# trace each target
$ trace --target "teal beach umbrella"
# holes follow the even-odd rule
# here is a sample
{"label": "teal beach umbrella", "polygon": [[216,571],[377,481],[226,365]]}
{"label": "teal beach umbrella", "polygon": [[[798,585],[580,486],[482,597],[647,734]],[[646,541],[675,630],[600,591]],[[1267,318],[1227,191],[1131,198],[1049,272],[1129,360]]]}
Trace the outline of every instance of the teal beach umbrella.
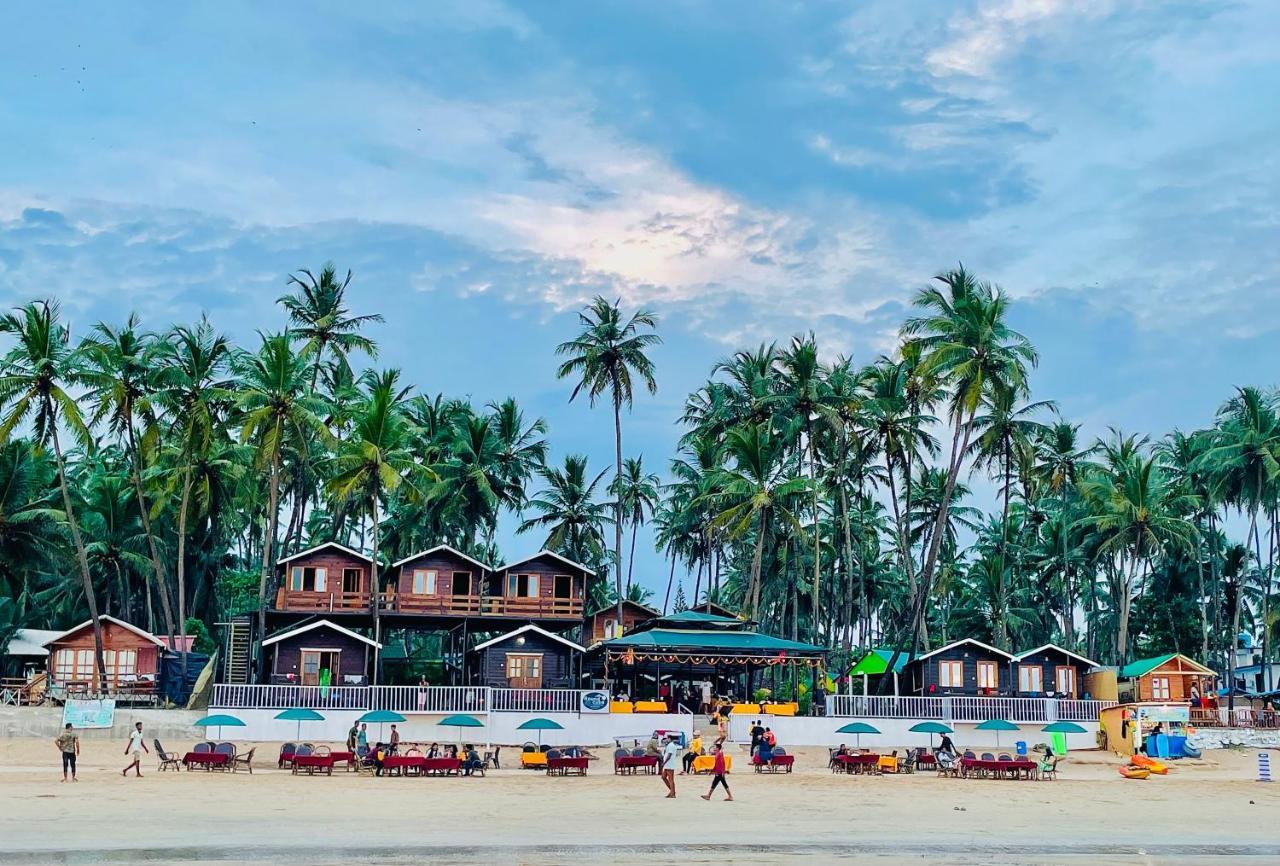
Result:
{"label": "teal beach umbrella", "polygon": [[1009,721],[1001,719],[991,719],[983,722],[977,725],[975,729],[982,731],[994,731],[996,734],[996,748],[1000,748],[1000,732],[1015,731],[1021,730],[1019,726]]}
{"label": "teal beach umbrella", "polygon": [[406,721],[405,717],[397,712],[385,710],[374,710],[366,713],[357,719],[357,723],[375,723],[379,725],[379,741],[381,741],[383,732],[382,725],[388,723],[402,723]]}
{"label": "teal beach umbrella", "polygon": [[533,730],[538,732],[538,742],[540,748],[542,744],[542,732],[550,730],[563,730],[563,726],[553,720],[544,718],[534,718],[525,722],[518,726],[517,730]]}
{"label": "teal beach umbrella", "polygon": [[953,729],[943,723],[930,721],[919,723],[911,727],[908,731],[920,733],[928,733],[930,736],[930,748],[933,749],[933,734],[948,734],[953,733]]}
{"label": "teal beach umbrella", "polygon": [[282,711],[273,718],[279,720],[291,720],[297,722],[297,738],[300,738],[300,730],[302,721],[324,721],[324,716],[317,711],[305,708],[293,708]]}
{"label": "teal beach umbrella", "polygon": [[860,749],[860,736],[863,734],[881,734],[880,730],[869,724],[861,722],[855,722],[844,725],[835,732],[841,734],[852,734],[857,737],[856,744]]}
{"label": "teal beach umbrella", "polygon": [[462,728],[484,728],[484,723],[472,716],[461,714],[447,716],[438,723],[443,726],[452,726],[459,728],[458,737],[459,743],[461,746],[462,736]]}
{"label": "teal beach umbrella", "polygon": [[234,727],[245,727],[246,723],[242,720],[234,716],[223,714],[215,714],[213,715],[208,715],[194,722],[193,726],[206,728],[215,727],[218,729],[216,736],[221,737],[221,728],[225,726]]}
{"label": "teal beach umbrella", "polygon": [[1064,734],[1071,733],[1087,733],[1086,729],[1076,723],[1065,721],[1059,721],[1045,726],[1041,729],[1046,733],[1060,733]]}

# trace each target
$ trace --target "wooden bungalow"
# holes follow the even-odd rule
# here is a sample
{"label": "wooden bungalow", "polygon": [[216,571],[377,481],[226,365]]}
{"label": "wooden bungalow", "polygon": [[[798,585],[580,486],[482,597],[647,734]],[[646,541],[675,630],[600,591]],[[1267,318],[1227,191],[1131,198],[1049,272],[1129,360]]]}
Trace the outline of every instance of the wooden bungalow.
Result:
{"label": "wooden bungalow", "polygon": [[50,689],[54,694],[88,693],[144,696],[154,694],[159,668],[159,657],[164,645],[161,639],[140,628],[109,615],[101,615],[100,620],[104,653],[105,683],[99,680],[95,657],[95,644],[92,620],[88,620],[47,640],[44,645],[48,650]]}
{"label": "wooden bungalow", "polygon": [[617,605],[613,604],[601,608],[587,615],[584,631],[586,638],[585,643],[590,646],[601,641],[615,638],[632,631],[636,626],[662,615],[656,610],[647,606],[627,599],[622,606],[622,621],[619,629]]}
{"label": "wooden bungalow", "polygon": [[1015,660],[1013,655],[973,639],[963,639],[912,659],[903,668],[908,684],[908,693],[929,697],[956,696],[1013,695],[1016,684],[1011,681],[1010,664]]}
{"label": "wooden bungalow", "polygon": [[275,604],[276,610],[303,613],[364,613],[370,609],[372,558],[335,542],[328,542],[277,561],[280,581]]}
{"label": "wooden bungalow", "polygon": [[1201,696],[1214,690],[1217,675],[1214,671],[1180,654],[1175,653],[1135,661],[1121,668],[1118,675],[1119,696],[1122,702],[1147,702],[1151,701],[1180,703],[1189,701],[1193,685]]}
{"label": "wooden bungalow", "polygon": [[531,556],[500,566],[490,575],[488,597],[481,614],[509,616],[531,619],[569,619],[581,621],[584,613],[584,601],[587,596],[587,581],[595,577],[595,572],[554,552],[543,550]]}
{"label": "wooden bungalow", "polygon": [[1017,654],[1013,663],[1015,693],[1022,697],[1053,697],[1077,699],[1082,695],[1085,674],[1098,666],[1096,662],[1053,644],[1046,644],[1040,647]]}
{"label": "wooden bungalow", "polygon": [[501,688],[540,689],[575,688],[578,684],[583,647],[560,636],[544,630],[532,623],[478,645],[467,653],[465,679],[467,684]]}
{"label": "wooden bungalow", "polygon": [[740,618],[739,614],[721,605],[707,601],[692,606],[687,609],[697,613],[705,613],[726,618],[735,619]]}
{"label": "wooden bungalow", "polygon": [[391,570],[395,578],[395,590],[389,608],[395,612],[409,614],[436,614],[479,615],[491,569],[485,564],[445,544],[441,544],[392,563]]}
{"label": "wooden bungalow", "polygon": [[327,684],[335,686],[365,684],[368,680],[375,651],[381,648],[380,643],[326,619],[320,619],[279,632],[263,641],[264,652],[269,654],[268,666],[271,683],[311,686]]}

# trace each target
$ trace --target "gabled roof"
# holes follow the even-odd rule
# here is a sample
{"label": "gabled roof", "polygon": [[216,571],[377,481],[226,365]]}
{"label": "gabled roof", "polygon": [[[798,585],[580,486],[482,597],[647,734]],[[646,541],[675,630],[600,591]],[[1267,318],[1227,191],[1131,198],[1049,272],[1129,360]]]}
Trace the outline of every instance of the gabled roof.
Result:
{"label": "gabled roof", "polygon": [[[894,650],[886,648],[876,648],[869,651],[851,667],[845,676],[880,675],[889,671],[888,664],[894,654]],[[904,651],[899,653],[892,672],[900,674],[907,663],[911,660],[908,652]]]}
{"label": "gabled roof", "polygon": [[1015,660],[1021,661],[1025,657],[1047,650],[1052,650],[1075,659],[1092,667],[1098,667],[1099,663],[1052,643],[1048,643],[1039,647],[1019,653],[1015,655]]}
{"label": "gabled roof", "polygon": [[[150,633],[129,623],[107,614],[99,616],[100,621],[113,623],[163,648],[165,644],[158,638]],[[44,647],[63,639],[83,629],[92,625],[93,620],[89,619],[70,629],[56,634],[52,637],[44,641]]]}
{"label": "gabled roof", "polygon": [[585,652],[583,647],[558,635],[551,633],[533,624],[529,624],[478,645],[471,651],[478,651],[507,640],[526,632],[535,632],[563,644],[576,651]]}
{"label": "gabled roof", "polygon": [[728,608],[714,602],[704,601],[704,602],[690,606],[689,610],[713,614],[728,617],[736,617],[735,612]]}
{"label": "gabled roof", "polygon": [[467,561],[486,571],[492,570],[490,566],[458,550],[447,544],[440,544],[428,549],[417,552],[391,564],[390,568],[396,568],[421,557],[443,550]]}
{"label": "gabled roof", "polygon": [[596,572],[581,564],[552,551],[544,549],[532,555],[499,566],[493,571],[505,571],[543,556],[549,556],[576,569],[578,569],[592,576],[596,576]]}
{"label": "gabled roof", "polygon": [[972,638],[968,638],[953,642],[930,652],[922,654],[912,659],[912,662],[918,662],[961,645],[966,644],[970,644],[1004,657],[1008,659],[1013,660],[1015,656],[1007,652],[991,646]]}
{"label": "gabled roof", "polygon": [[19,628],[14,633],[7,646],[2,648],[4,655],[13,656],[48,656],[45,644],[59,636],[60,632],[53,630]]}
{"label": "gabled roof", "polygon": [[[661,616],[661,613],[655,609],[644,604],[627,599],[623,601],[623,606],[639,609],[656,617]],[[616,603],[602,606],[590,612],[587,616],[592,616],[610,611],[616,611]]]}
{"label": "gabled roof", "polygon": [[336,542],[327,542],[278,560],[276,565],[282,565],[299,558],[309,555],[326,548],[331,547],[336,548],[347,554],[360,559],[366,562],[372,563],[372,558]]}
{"label": "gabled roof", "polygon": [[1122,679],[1130,679],[1143,676],[1175,659],[1180,659],[1186,664],[1196,669],[1203,674],[1216,676],[1216,672],[1178,653],[1173,653],[1139,660],[1126,664],[1119,672],[1118,677]]}
{"label": "gabled roof", "polygon": [[284,631],[262,641],[262,645],[266,646],[310,631],[325,626],[376,648],[381,648],[381,644],[369,638],[341,626],[327,619],[321,619],[305,625]]}
{"label": "gabled roof", "polygon": [[747,631],[729,631],[723,630],[705,631],[659,628],[629,634],[601,642],[595,646],[610,649],[650,649],[669,648],[683,650],[711,650],[734,651],[824,653],[828,651],[822,647]]}

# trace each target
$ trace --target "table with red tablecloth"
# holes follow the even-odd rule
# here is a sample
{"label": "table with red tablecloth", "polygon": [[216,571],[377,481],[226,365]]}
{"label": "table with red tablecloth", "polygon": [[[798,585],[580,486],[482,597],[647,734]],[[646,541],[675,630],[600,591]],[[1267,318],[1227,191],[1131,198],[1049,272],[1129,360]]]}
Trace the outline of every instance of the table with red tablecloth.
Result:
{"label": "table with red tablecloth", "polygon": [[436,758],[423,758],[422,773],[430,775],[455,775],[459,773],[463,764],[461,758],[438,757]]}
{"label": "table with red tablecloth", "polygon": [[213,769],[223,769],[229,764],[231,757],[228,753],[212,752],[191,752],[184,755],[182,762],[188,769],[192,769],[197,765],[203,766],[206,770]]}
{"label": "table with red tablecloth", "polygon": [[295,755],[292,760],[292,773],[296,775],[301,770],[305,771],[307,775],[313,775],[317,772],[322,772],[328,775],[332,775],[334,760],[332,755]]}
{"label": "table with red tablecloth", "polygon": [[767,761],[761,761],[758,755],[751,761],[757,772],[782,772],[791,773],[793,769],[795,758],[793,755],[774,755]]}
{"label": "table with red tablecloth", "polygon": [[999,775],[1006,773],[1031,779],[1036,770],[1036,762],[1028,760],[991,760],[972,758],[961,758],[961,771],[963,776],[992,774]]}
{"label": "table with red tablecloth", "polygon": [[936,767],[937,763],[935,755],[922,751],[916,755],[915,761],[917,769],[931,768]]}
{"label": "table with red tablecloth", "polygon": [[422,773],[428,760],[420,755],[387,755],[382,762],[382,769],[384,774],[400,774],[409,775]]}
{"label": "table with red tablecloth", "polygon": [[848,773],[875,773],[878,768],[880,755],[872,753],[857,753],[853,754],[837,755],[835,759],[837,765],[842,767]]}
{"label": "table with red tablecloth", "polygon": [[347,770],[354,770],[356,767],[356,757],[354,753],[349,751],[332,751],[329,756],[335,765],[341,762],[345,763]]}
{"label": "table with red tablecloth", "polygon": [[621,774],[634,773],[638,770],[643,770],[650,775],[657,772],[659,760],[657,756],[616,756],[614,760],[615,773]]}
{"label": "table with red tablecloth", "polygon": [[547,775],[566,775],[573,774],[585,776],[589,759],[585,757],[548,758]]}

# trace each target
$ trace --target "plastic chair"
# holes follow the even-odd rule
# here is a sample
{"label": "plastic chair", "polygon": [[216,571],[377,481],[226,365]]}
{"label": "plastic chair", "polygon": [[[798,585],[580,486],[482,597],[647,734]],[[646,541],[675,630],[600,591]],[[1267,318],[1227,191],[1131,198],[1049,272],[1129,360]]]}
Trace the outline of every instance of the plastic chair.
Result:
{"label": "plastic chair", "polygon": [[212,752],[213,748],[212,744],[207,742],[202,742],[194,745],[192,752],[198,754],[203,754]]}

